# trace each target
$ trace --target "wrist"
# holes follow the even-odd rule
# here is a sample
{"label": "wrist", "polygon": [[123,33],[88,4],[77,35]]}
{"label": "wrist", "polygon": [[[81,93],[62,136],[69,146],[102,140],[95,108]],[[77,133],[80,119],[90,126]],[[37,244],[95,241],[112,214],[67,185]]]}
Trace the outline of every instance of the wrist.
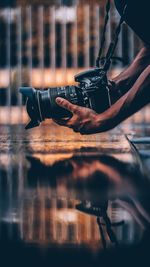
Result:
{"label": "wrist", "polygon": [[109,130],[115,127],[115,123],[114,125],[115,120],[116,119],[114,119],[110,116],[108,116],[104,114],[101,114],[97,115],[97,117],[95,121],[95,125],[98,130],[98,132],[108,131]]}
{"label": "wrist", "polygon": [[121,122],[120,119],[121,112],[120,107],[120,100],[119,100],[104,112],[100,114],[97,115],[96,121],[97,125],[101,127],[102,126],[108,130],[113,128],[119,124]]}

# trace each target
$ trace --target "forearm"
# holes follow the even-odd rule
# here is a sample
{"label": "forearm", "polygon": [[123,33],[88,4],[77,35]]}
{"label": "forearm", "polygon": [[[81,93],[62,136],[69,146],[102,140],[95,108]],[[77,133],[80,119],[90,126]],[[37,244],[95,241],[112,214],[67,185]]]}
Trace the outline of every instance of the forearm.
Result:
{"label": "forearm", "polygon": [[110,130],[116,126],[131,115],[150,102],[150,64],[143,72],[137,80],[133,87],[124,95],[113,105],[109,109],[102,113],[98,114],[91,109],[72,104],[67,99],[57,97],[56,102],[60,107],[64,108],[72,113],[72,117],[69,119],[58,119],[54,121],[60,125],[71,128],[76,132],[80,132],[82,134],[93,134]]}
{"label": "forearm", "polygon": [[121,95],[127,92],[133,85],[140,75],[147,67],[150,63],[150,47],[146,46],[144,46],[140,51],[130,66],[118,76],[113,79],[116,85],[115,88],[115,90],[119,90],[121,91]]}
{"label": "forearm", "polygon": [[[98,115],[98,119],[100,122],[100,131],[103,131],[111,129],[139,110],[143,107],[150,102],[150,64],[143,72],[137,80],[133,87],[123,96],[110,108],[102,114]],[[106,123],[104,123],[101,128],[101,122],[103,121]]]}

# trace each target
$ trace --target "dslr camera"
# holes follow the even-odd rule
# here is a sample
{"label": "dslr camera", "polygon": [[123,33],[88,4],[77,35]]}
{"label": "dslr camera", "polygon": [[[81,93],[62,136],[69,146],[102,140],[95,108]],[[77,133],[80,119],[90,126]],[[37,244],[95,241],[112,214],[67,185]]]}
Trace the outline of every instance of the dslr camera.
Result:
{"label": "dslr camera", "polygon": [[[56,101],[55,101],[57,97],[61,97],[66,99],[72,103],[80,106],[90,108],[98,113],[102,113],[111,106],[112,102],[110,92],[110,88],[114,84],[107,79],[107,73],[110,67],[114,52],[118,42],[118,38],[121,30],[121,26],[123,22],[126,11],[127,5],[125,5],[123,13],[121,17],[118,25],[115,32],[114,40],[110,44],[105,58],[103,58],[103,64],[100,64],[102,60],[102,53],[104,46],[105,40],[106,28],[109,18],[109,14],[111,5],[111,1],[107,0],[105,22],[98,56],[96,62],[96,68],[86,71],[75,76],[75,82],[77,82],[77,85],[44,89],[45,90],[36,90],[30,87],[22,87],[18,90],[26,97],[27,97],[26,108],[29,116],[31,120],[26,127],[26,130],[40,125],[40,123],[46,119],[55,118],[53,119],[62,118],[68,118],[72,116],[70,112],[64,109],[57,105]],[[120,97],[120,92],[114,92],[114,96],[116,100]]]}
{"label": "dslr camera", "polygon": [[57,105],[56,101],[55,101],[57,97],[61,97],[66,99],[72,103],[80,106],[89,108],[96,111],[97,113],[101,113],[111,106],[111,101],[110,94],[109,92],[110,88],[106,73],[103,69],[95,68],[90,70],[86,71],[75,76],[75,80],[78,84],[76,85],[60,87],[50,88],[42,90],[37,90],[33,88],[29,87],[22,87],[18,90],[27,98],[26,105],[27,112],[31,120],[25,128],[28,129],[41,125],[39,124],[46,119],[54,118],[55,119],[60,118],[71,117],[71,113],[65,109],[64,109]]}

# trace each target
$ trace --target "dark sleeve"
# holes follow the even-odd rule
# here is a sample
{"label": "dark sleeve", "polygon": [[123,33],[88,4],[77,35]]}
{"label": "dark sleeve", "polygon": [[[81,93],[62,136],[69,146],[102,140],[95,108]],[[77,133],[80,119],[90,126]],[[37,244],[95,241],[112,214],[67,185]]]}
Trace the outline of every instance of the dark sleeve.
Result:
{"label": "dark sleeve", "polygon": [[115,4],[117,9],[121,16],[125,5],[127,4],[127,8],[125,17],[125,21],[133,30],[142,40],[145,44],[150,45],[150,28],[149,30],[150,22],[150,0],[144,0],[140,1],[134,0],[114,0]]}

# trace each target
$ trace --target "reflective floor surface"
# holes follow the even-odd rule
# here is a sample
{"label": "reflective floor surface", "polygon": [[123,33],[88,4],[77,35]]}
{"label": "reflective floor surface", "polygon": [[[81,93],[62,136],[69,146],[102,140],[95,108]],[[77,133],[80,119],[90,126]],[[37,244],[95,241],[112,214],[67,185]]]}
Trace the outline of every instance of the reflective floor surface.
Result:
{"label": "reflective floor surface", "polygon": [[149,207],[150,193],[149,167],[150,128],[138,127],[132,131],[132,135],[125,136],[121,130],[117,129],[109,133],[86,136],[82,136],[62,127],[57,126],[51,123],[26,132],[23,125],[0,126],[0,238],[1,262],[6,266],[12,264],[19,266],[94,266],[145,266],[144,262],[149,259],[149,245],[150,235],[149,228],[150,220]]}

